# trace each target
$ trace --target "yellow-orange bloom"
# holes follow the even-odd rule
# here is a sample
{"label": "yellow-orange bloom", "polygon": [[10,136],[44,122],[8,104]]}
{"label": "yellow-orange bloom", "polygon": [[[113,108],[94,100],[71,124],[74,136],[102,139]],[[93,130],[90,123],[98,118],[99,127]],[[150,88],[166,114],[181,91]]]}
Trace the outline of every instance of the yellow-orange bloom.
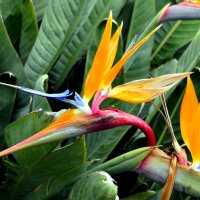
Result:
{"label": "yellow-orange bloom", "polygon": [[87,102],[89,102],[93,96],[97,91],[104,90],[108,90],[111,86],[111,84],[126,62],[150,37],[155,32],[160,28],[158,27],[155,29],[145,37],[138,43],[129,51],[123,55],[121,59],[113,66],[113,64],[116,54],[118,46],[118,43],[122,28],[122,24],[120,25],[112,37],[111,38],[112,26],[112,13],[110,13],[104,32],[100,43],[93,61],[93,63],[87,77],[85,82],[83,99]]}
{"label": "yellow-orange bloom", "polygon": [[200,120],[200,104],[198,101],[195,91],[194,86],[189,76],[187,79],[187,84],[184,96],[182,102],[180,116],[180,121],[181,133],[184,141],[191,153],[193,160],[193,168],[196,170],[200,161],[200,138],[199,140],[200,132],[199,124]]}
{"label": "yellow-orange bloom", "polygon": [[83,98],[84,102],[88,103],[95,94],[92,106],[92,112],[96,112],[99,108],[100,103],[107,98],[114,98],[131,103],[142,103],[147,102],[152,100],[158,96],[164,93],[172,87],[179,81],[183,78],[190,74],[188,73],[170,74],[162,76],[155,78],[139,80],[134,81],[123,84],[113,88],[112,89],[111,84],[126,62],[159,28],[160,26],[157,27],[133,47],[123,55],[119,61],[113,66],[118,46],[118,43],[122,28],[122,23],[113,35],[111,35],[112,29],[112,14],[110,14],[108,19],[106,25],[101,41],[98,48],[91,67],[85,82]]}

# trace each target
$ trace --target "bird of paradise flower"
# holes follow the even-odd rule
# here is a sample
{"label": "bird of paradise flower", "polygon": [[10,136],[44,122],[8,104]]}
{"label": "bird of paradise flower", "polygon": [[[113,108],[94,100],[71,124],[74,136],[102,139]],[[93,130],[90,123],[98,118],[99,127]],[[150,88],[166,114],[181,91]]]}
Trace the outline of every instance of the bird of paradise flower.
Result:
{"label": "bird of paradise flower", "polygon": [[200,116],[200,105],[197,98],[195,91],[194,86],[190,77],[188,77],[187,80],[187,84],[184,96],[182,102],[180,114],[180,125],[182,137],[186,145],[191,153],[193,161],[192,168],[196,171],[200,171],[200,153],[199,149],[200,145],[200,141],[197,136],[200,134],[199,124]]}
{"label": "bird of paradise flower", "polygon": [[[0,152],[0,156],[2,156],[27,148],[51,142],[81,135],[89,133],[125,125],[132,125],[141,129],[146,135],[148,141],[148,145],[154,146],[156,144],[154,133],[150,126],[140,118],[117,109],[105,108],[101,110],[99,107],[102,102],[103,101],[108,98],[114,98],[131,103],[143,103],[151,101],[171,88],[183,78],[187,76],[190,73],[169,74],[154,78],[138,80],[126,83],[112,88],[112,83],[126,62],[160,27],[157,27],[133,47],[123,55],[121,59],[113,66],[114,61],[118,47],[118,43],[122,28],[122,23],[113,35],[111,34],[112,30],[112,13],[110,13],[106,25],[104,32],[95,56],[92,65],[85,82],[84,88],[83,99],[75,92],[73,99],[68,98],[73,94],[68,90],[59,94],[48,94],[19,86],[15,86],[3,83],[0,84],[16,88],[30,93],[40,95],[45,97],[54,98],[74,105],[77,109],[68,110],[46,128],[23,141],[7,149]],[[89,108],[89,103],[93,97],[92,106]]]}

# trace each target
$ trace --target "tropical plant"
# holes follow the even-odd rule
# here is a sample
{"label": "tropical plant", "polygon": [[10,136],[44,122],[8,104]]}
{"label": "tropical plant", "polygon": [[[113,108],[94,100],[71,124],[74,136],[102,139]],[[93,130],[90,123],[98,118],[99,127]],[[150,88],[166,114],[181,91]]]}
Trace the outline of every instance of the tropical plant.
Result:
{"label": "tropical plant", "polygon": [[[0,130],[1,161],[1,176],[0,199],[7,199],[117,199],[150,199],[158,198],[167,199],[179,196],[179,199],[194,197],[200,197],[200,174],[195,171],[198,167],[191,169],[188,165],[186,155],[190,161],[190,154],[187,148],[181,149],[183,142],[179,125],[180,106],[185,86],[185,82],[175,86],[178,81],[190,74],[185,72],[196,72],[191,75],[198,96],[200,92],[200,87],[198,79],[199,74],[200,38],[200,10],[199,1],[190,1],[170,6],[165,3],[180,3],[175,1],[135,0],[50,0],[0,0],[1,17],[0,22]],[[183,138],[192,154],[193,159],[198,162],[199,157],[196,144],[194,152],[191,147],[197,136],[190,137],[182,130]],[[185,108],[183,103],[181,109],[181,114],[186,109],[188,115],[190,107]],[[198,112],[195,116],[195,129],[199,118]],[[197,97],[190,100],[198,105]],[[182,119],[187,121],[188,117],[182,114]],[[165,92],[165,97],[157,98]],[[154,133],[157,141],[155,148]],[[113,19],[108,15],[112,11]],[[190,97],[185,95],[184,101]],[[197,105],[192,111],[198,110]],[[123,20],[123,30],[120,24]],[[193,130],[190,124],[188,130]],[[78,108],[68,110],[74,106]],[[161,23],[161,27],[155,28]],[[109,109],[99,109],[109,107]]]}

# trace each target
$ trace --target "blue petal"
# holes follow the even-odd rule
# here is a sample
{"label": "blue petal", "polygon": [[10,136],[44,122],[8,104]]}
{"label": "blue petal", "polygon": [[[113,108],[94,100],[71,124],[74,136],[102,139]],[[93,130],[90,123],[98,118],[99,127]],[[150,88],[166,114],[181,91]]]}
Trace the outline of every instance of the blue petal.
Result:
{"label": "blue petal", "polygon": [[[73,93],[68,90],[63,91],[65,92],[59,93],[50,94],[43,92],[32,89],[23,87],[0,82],[0,85],[3,85],[11,87],[17,89],[19,89],[26,92],[37,95],[45,97],[52,98],[71,104],[83,111],[90,113],[91,111],[87,103],[86,105],[84,101],[75,91],[75,93],[73,97]],[[72,96],[72,99],[68,99],[69,96]]]}
{"label": "blue petal", "polygon": [[18,88],[29,93],[34,94],[45,97],[60,99],[61,98],[65,98],[72,95],[72,93],[68,90],[65,91],[61,93],[57,93],[51,94],[46,93],[31,89],[22,87]]}
{"label": "blue petal", "polygon": [[198,162],[196,169],[196,171],[200,172],[200,162]]}
{"label": "blue petal", "polygon": [[74,100],[80,105],[84,106],[85,104],[85,103],[81,97],[79,96],[80,95],[75,92]]}

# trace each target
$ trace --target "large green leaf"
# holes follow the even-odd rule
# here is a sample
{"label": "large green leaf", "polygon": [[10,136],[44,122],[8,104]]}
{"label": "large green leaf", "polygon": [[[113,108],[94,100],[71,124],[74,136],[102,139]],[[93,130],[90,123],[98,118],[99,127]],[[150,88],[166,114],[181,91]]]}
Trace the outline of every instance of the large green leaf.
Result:
{"label": "large green leaf", "polygon": [[66,172],[61,173],[58,175],[57,175],[46,182],[43,183],[36,188],[32,191],[27,194],[26,199],[29,200],[33,200],[37,199],[44,200],[51,198],[54,199],[58,199],[68,196],[69,191],[70,193],[71,188],[75,182],[79,180],[79,177],[85,173],[86,171],[86,167],[87,165],[82,164],[70,170],[66,170]]}
{"label": "large green leaf", "polygon": [[37,39],[25,66],[25,71],[30,80],[33,85],[40,75],[48,73],[51,68],[59,57],[65,46],[69,41],[71,37],[75,34],[82,24],[83,19],[87,18],[88,14],[93,7],[95,1],[79,0],[76,1],[72,0],[58,0],[56,1],[50,1],[44,16]]}
{"label": "large green leaf", "polygon": [[[153,18],[155,14],[155,0],[146,0],[142,1],[140,0],[136,0],[135,3],[133,12],[127,40],[126,47],[127,48],[133,40],[136,35],[137,38],[137,35],[141,33],[147,25],[148,24],[150,23]],[[148,73],[150,68],[150,59],[151,51],[153,46],[153,42],[152,38],[143,45],[133,57],[129,60],[125,66],[125,77],[126,81],[130,81],[135,80],[140,78],[144,78],[148,77]]]}
{"label": "large green leaf", "polygon": [[151,59],[152,59],[154,64],[159,65],[167,60],[172,58],[179,48],[183,46],[192,40],[200,27],[200,21],[191,20],[189,21],[182,21],[170,22],[164,23],[162,27],[160,28],[156,34],[155,39],[155,43],[153,53]]}
{"label": "large green leaf", "polygon": [[13,0],[0,0],[0,11],[5,25],[10,39],[15,48],[18,49],[18,44],[20,39],[20,35],[22,26],[22,15],[21,4],[21,0],[11,1]]}
{"label": "large green leaf", "polygon": [[155,15],[155,0],[145,0],[143,1],[139,0],[135,0],[134,3],[133,10],[130,23],[128,34],[128,37],[126,43],[126,50],[136,35],[138,38],[138,36],[148,23],[152,20]]}
{"label": "large green leaf", "polygon": [[200,52],[200,44],[199,46],[200,40],[200,30],[198,30],[198,31],[194,37],[192,41],[188,47],[184,52],[180,58],[178,62],[178,65],[177,72],[192,71],[194,68],[196,64],[199,60]]}
{"label": "large green leaf", "polygon": [[87,9],[91,12],[86,14],[88,15],[84,15],[81,20],[81,28],[76,28],[78,29],[69,42],[65,47],[62,53],[62,54],[50,73],[50,82],[52,83],[53,87],[58,88],[63,82],[69,72],[72,68],[75,63],[85,54],[89,43],[97,27],[102,20],[103,18],[108,16],[110,10],[112,10],[114,15],[114,18],[118,15],[122,7],[126,1],[116,0],[106,0],[108,1],[102,0],[96,1],[95,5],[93,0],[92,3],[88,1],[88,2],[91,6]]}
{"label": "large green leaf", "polygon": [[[17,80],[17,84],[20,85],[27,86],[25,87],[30,87],[30,85],[24,72],[23,66],[11,42],[5,26],[3,20],[2,22],[2,18],[0,18],[0,73],[9,72],[13,73]],[[15,112],[16,116],[18,115],[22,115],[22,112],[24,108],[28,105],[29,105],[30,99],[29,95],[19,92],[17,96],[17,99],[15,107]]]}
{"label": "large green leaf", "polygon": [[[4,129],[8,124],[10,120],[13,109],[16,94],[16,90],[3,86],[0,85],[0,97],[1,95],[0,102],[0,136],[3,134],[4,130]],[[0,74],[0,81],[2,82],[7,81],[5,82],[15,83],[16,80],[15,79],[12,74],[8,73],[3,73],[5,74]],[[1,143],[3,142],[1,139]]]}
{"label": "large green leaf", "polygon": [[32,48],[38,33],[38,31],[36,19],[34,9],[32,2],[33,1],[27,0],[22,0],[21,6],[22,8],[22,27],[20,36],[19,53],[22,63],[25,63]]}
{"label": "large green leaf", "polygon": [[[14,182],[12,188],[11,197],[19,199],[23,197],[26,193],[31,191],[43,183],[48,181],[52,181],[57,180],[58,176],[64,173],[69,173],[79,167],[85,160],[85,145],[84,138],[81,138],[73,143],[62,147],[57,145],[57,143],[48,144],[22,151],[14,154],[14,157],[18,162],[13,164],[17,170],[17,165],[20,165],[20,171],[15,170],[15,174],[12,178]],[[39,112],[32,113],[16,121],[7,127],[5,132],[6,136],[6,141],[8,144],[10,146],[19,142],[45,127],[50,123],[51,117],[41,111]],[[66,182],[62,182],[64,183],[60,189],[65,186]],[[58,147],[55,149],[56,145]],[[45,194],[48,196],[48,193]]]}
{"label": "large green leaf", "polygon": [[40,21],[42,19],[46,9],[48,5],[49,0],[33,0],[33,2],[34,6],[37,19],[37,21]]}

